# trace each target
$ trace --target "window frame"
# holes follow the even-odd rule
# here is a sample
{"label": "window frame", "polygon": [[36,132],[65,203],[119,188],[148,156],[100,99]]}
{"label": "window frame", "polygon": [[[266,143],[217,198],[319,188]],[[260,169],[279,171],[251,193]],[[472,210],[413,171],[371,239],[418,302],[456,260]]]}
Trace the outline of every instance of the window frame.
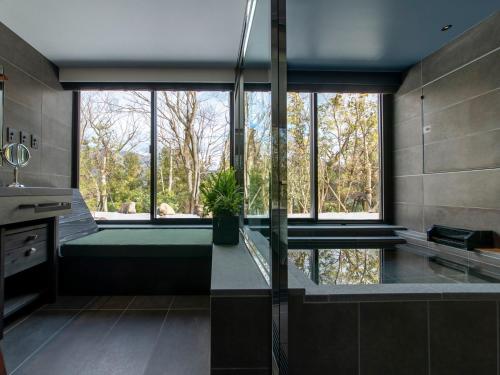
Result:
{"label": "window frame", "polygon": [[[150,147],[149,145],[151,167],[149,172],[150,176],[150,206],[149,219],[143,220],[124,219],[118,220],[96,220],[97,225],[148,225],[148,224],[169,226],[174,225],[209,225],[213,222],[211,218],[161,218],[157,217],[156,209],[157,197],[157,173],[158,169],[157,160],[157,142],[158,138],[157,129],[157,91],[224,91],[228,93],[230,128],[229,135],[234,133],[234,116],[232,115],[234,108],[234,103],[233,99],[234,95],[233,87],[226,85],[209,85],[205,84],[195,85],[190,84],[186,85],[172,85],[166,86],[156,85],[146,89],[142,86],[129,86],[120,84],[116,85],[97,85],[91,84],[77,91],[73,91],[73,124],[72,143],[73,147],[72,158],[72,188],[79,189],[80,161],[80,113],[81,91],[132,91],[136,90],[147,91],[151,94],[150,105]],[[232,144],[233,139],[229,140]]]}
{"label": "window frame", "polygon": [[[151,95],[151,122],[150,151],[151,159],[150,180],[150,220],[96,220],[97,224],[104,225],[162,225],[166,226],[187,225],[209,225],[213,222],[211,218],[158,218],[156,212],[157,143],[156,108],[158,91],[228,91],[229,107],[230,164],[234,167],[235,118],[234,114],[235,106],[234,100],[235,96],[234,84],[208,84],[204,83],[168,84],[140,84],[118,83],[107,84],[103,83],[85,83],[66,88],[73,89],[73,98],[72,166],[71,187],[79,189],[80,161],[80,115],[81,91],[94,90],[125,91],[138,90],[149,91]],[[318,149],[317,145],[318,137],[318,93],[329,92],[361,92],[360,88],[354,90],[336,90],[332,87],[320,88],[316,85],[308,87],[289,87],[289,92],[310,93],[311,149],[310,166],[311,200],[311,216],[302,218],[288,218],[289,225],[321,224],[326,225],[355,224],[391,224],[393,215],[391,207],[392,197],[392,188],[391,184],[392,164],[391,146],[392,142],[392,121],[393,95],[384,90],[376,90],[372,87],[367,91],[378,94],[379,168],[379,208],[380,215],[379,219],[358,220],[352,219],[319,219],[318,194]],[[245,91],[264,91],[269,90],[269,84],[245,84]],[[249,221],[246,216],[243,221],[248,225]]]}

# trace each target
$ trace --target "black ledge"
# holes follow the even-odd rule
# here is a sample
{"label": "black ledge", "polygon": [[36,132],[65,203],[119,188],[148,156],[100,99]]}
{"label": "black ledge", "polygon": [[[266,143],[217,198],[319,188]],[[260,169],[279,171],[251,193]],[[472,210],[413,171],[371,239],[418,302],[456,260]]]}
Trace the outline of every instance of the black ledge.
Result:
{"label": "black ledge", "polygon": [[269,287],[245,245],[244,239],[240,235],[240,241],[238,245],[230,246],[213,245],[212,259],[211,296],[269,296],[271,291]]}

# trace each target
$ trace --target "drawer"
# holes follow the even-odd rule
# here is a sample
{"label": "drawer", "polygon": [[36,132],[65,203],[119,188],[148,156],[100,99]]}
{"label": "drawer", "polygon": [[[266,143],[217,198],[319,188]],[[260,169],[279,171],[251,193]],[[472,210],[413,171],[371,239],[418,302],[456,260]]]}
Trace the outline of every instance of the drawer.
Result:
{"label": "drawer", "polygon": [[7,231],[5,237],[5,247],[6,251],[17,248],[30,245],[36,242],[43,242],[47,241],[48,235],[48,227],[45,223],[41,225],[38,225],[20,228]]}
{"label": "drawer", "polygon": [[42,263],[48,260],[48,249],[46,241],[39,241],[14,249],[6,250],[5,255],[5,278],[27,269]]}

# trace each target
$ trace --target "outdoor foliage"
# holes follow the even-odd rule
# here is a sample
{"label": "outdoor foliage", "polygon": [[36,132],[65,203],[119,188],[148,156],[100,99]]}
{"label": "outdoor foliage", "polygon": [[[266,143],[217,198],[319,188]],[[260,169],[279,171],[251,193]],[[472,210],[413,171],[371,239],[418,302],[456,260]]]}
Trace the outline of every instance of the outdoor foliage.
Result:
{"label": "outdoor foliage", "polygon": [[[318,260],[317,279],[320,284],[336,285],[337,284],[376,284],[380,282],[380,258],[379,249],[320,249],[318,252]],[[289,251],[288,256],[289,260],[293,263],[308,276],[312,277],[312,270],[315,266],[313,260],[313,249],[307,250],[295,250]]]}
{"label": "outdoor foliage", "polygon": [[[150,139],[151,129],[150,106],[150,92],[83,91],[81,99],[81,115],[80,188],[90,209],[100,213],[125,211],[132,202],[135,206],[133,212],[150,213]],[[165,203],[177,214],[202,216],[204,209],[199,187],[214,173],[229,169],[229,94],[225,92],[159,91],[157,95],[157,204]],[[318,94],[318,204],[321,217],[349,213],[379,213],[379,180],[378,111],[377,94]],[[244,201],[245,213],[250,216],[267,216],[269,212],[269,185],[271,169],[271,117],[270,92],[247,92],[245,96],[245,146]],[[288,211],[290,216],[308,216],[312,213],[311,160],[311,94],[291,92],[288,96]]]}
{"label": "outdoor foliage", "polygon": [[234,170],[232,168],[210,175],[201,183],[200,190],[204,207],[205,213],[211,213],[214,217],[227,216],[233,216],[239,214],[243,200],[243,196],[242,191],[237,182]]}

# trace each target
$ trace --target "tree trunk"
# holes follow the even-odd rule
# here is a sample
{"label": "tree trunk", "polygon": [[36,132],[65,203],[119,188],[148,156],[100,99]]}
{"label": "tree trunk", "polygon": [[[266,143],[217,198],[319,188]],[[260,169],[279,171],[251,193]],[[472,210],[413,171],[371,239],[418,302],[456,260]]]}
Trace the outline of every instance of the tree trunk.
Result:
{"label": "tree trunk", "polygon": [[172,190],[173,184],[173,151],[171,147],[170,146],[169,153],[169,169],[168,184],[168,188],[169,194]]}
{"label": "tree trunk", "polygon": [[364,137],[363,142],[365,158],[366,183],[366,198],[364,211],[369,212],[372,207],[373,194],[372,177],[372,167],[369,156],[369,152],[365,133]]}
{"label": "tree trunk", "polygon": [[103,156],[101,165],[100,174],[100,180],[101,178],[100,185],[100,198],[99,205],[100,211],[107,212],[108,212],[108,203],[107,180],[107,156]]}

